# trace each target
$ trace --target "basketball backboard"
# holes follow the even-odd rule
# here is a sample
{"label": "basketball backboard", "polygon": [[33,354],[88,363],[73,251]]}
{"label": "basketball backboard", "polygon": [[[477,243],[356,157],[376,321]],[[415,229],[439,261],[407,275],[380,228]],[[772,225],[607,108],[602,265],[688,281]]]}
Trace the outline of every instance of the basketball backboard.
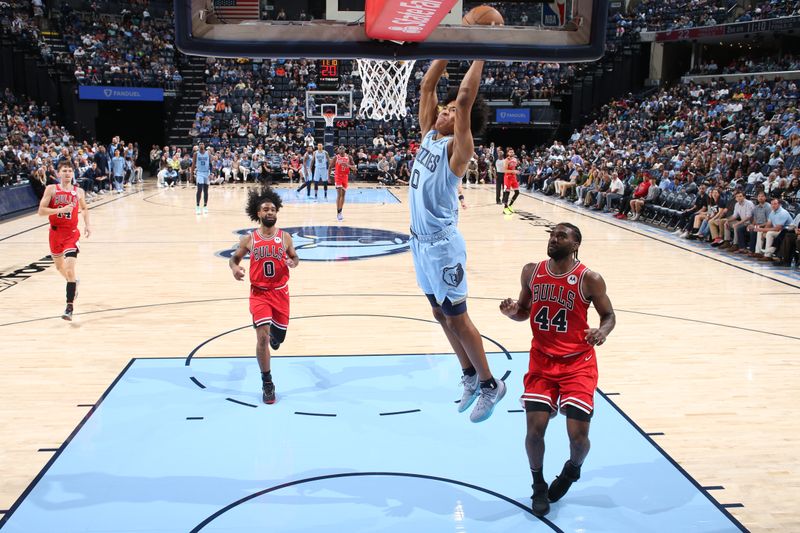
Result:
{"label": "basketball backboard", "polygon": [[[176,44],[184,53],[219,57],[375,59],[469,59],[572,62],[596,60],[603,55],[609,0],[559,0],[551,2],[513,0],[489,3],[504,15],[505,26],[463,26],[460,20],[465,13],[484,2],[458,0],[450,12],[423,42],[376,41],[368,38],[365,29],[364,0],[175,0]],[[441,0],[395,0],[403,5],[416,6],[441,4]]]}
{"label": "basketball backboard", "polygon": [[353,96],[351,91],[322,91],[306,90],[306,107],[305,117],[312,119],[322,119],[325,112],[333,112],[335,118],[349,119],[353,119]]}

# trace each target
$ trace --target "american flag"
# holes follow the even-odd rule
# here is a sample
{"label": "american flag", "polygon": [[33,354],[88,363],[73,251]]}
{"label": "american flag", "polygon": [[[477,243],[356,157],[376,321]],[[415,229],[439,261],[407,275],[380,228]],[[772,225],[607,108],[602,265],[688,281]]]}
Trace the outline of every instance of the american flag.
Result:
{"label": "american flag", "polygon": [[214,11],[216,15],[224,21],[259,20],[259,0],[213,0]]}

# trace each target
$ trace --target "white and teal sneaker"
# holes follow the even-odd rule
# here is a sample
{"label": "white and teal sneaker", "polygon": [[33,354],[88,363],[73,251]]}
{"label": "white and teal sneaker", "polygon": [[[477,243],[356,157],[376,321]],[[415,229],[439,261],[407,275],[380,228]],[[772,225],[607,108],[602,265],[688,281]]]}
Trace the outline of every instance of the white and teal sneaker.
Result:
{"label": "white and teal sneaker", "polygon": [[485,421],[490,417],[497,403],[505,396],[507,388],[505,384],[501,379],[496,379],[497,387],[493,389],[479,387],[478,400],[470,415],[470,420],[474,423]]}
{"label": "white and teal sneaker", "polygon": [[463,412],[469,408],[478,396],[479,382],[477,373],[472,376],[462,375],[461,382],[463,389],[462,397],[458,404],[458,412]]}

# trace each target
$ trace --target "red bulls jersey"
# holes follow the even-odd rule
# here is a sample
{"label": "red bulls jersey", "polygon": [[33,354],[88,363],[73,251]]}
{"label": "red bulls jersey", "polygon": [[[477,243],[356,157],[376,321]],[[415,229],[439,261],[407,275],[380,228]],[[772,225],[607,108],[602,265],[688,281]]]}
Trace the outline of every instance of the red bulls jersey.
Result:
{"label": "red bulls jersey", "polygon": [[335,168],[335,172],[337,176],[344,177],[349,175],[350,167],[350,158],[346,155],[342,156],[337,154],[336,157]]}
{"label": "red bulls jersey", "polygon": [[251,233],[252,238],[250,250],[250,286],[265,290],[281,288],[287,285],[289,278],[289,268],[286,263],[286,248],[284,239],[285,233],[281,230],[277,230],[274,236],[270,238],[263,237],[258,229]]}
{"label": "red bulls jersey", "polygon": [[61,184],[55,184],[55,192],[49,203],[48,207],[53,208],[60,208],[66,205],[73,205],[72,212],[55,214],[49,216],[49,221],[51,225],[61,229],[63,228],[76,229],[78,224],[79,202],[79,197],[77,187],[73,186],[69,191],[62,189]]}
{"label": "red bulls jersey", "polygon": [[519,163],[517,158],[513,157],[511,158],[506,158],[505,163],[506,161],[506,171],[512,171],[517,169]]}
{"label": "red bulls jersey", "polygon": [[581,292],[582,281],[589,269],[579,262],[567,273],[560,275],[553,275],[548,268],[549,261],[541,261],[536,267],[529,283],[532,295],[532,301],[530,321],[533,334],[532,349],[553,357],[565,357],[586,352],[592,347],[585,341],[585,330],[589,328],[587,320],[587,314],[590,303]]}

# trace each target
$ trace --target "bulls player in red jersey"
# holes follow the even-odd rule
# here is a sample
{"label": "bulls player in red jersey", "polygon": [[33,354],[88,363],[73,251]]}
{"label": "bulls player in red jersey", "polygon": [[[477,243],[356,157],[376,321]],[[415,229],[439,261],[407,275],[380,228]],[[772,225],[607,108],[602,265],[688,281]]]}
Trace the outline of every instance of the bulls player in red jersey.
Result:
{"label": "bulls player in red jersey", "polygon": [[335,185],[337,193],[337,220],[342,222],[343,218],[342,212],[347,188],[348,188],[349,174],[351,170],[357,170],[350,155],[347,154],[345,146],[340,146],[335,159],[335,167],[334,171]]}
{"label": "bulls player in red jersey", "polygon": [[65,159],[60,161],[57,168],[59,183],[46,186],[38,211],[39,216],[48,216],[50,225],[49,235],[50,251],[57,269],[66,280],[66,308],[62,316],[64,320],[72,320],[74,301],[77,290],[77,280],[75,268],[79,247],[80,232],[78,228],[78,214],[83,213],[86,238],[90,236],[89,212],[86,204],[84,191],[74,183],[74,169],[70,161]]}
{"label": "bulls player in red jersey", "polygon": [[253,221],[260,223],[260,227],[241,237],[238,248],[229,261],[234,278],[240,281],[244,279],[246,270],[239,264],[246,254],[250,254],[250,311],[257,336],[256,355],[262,378],[263,402],[272,405],[276,400],[275,387],[272,379],[270,365],[270,348],[277,350],[285,339],[289,318],[289,268],[297,267],[299,260],[289,234],[276,227],[277,213],[282,206],[280,196],[268,187],[261,190],[253,189],[248,194],[246,212]]}
{"label": "bulls player in red jersey", "polygon": [[[505,171],[503,176],[504,184],[503,200],[504,206],[503,214],[514,214],[513,204],[519,195],[519,183],[518,179],[519,169],[518,170],[519,162],[515,155],[514,150],[509,147],[505,161]],[[509,196],[513,190],[514,195],[509,202]]]}
{"label": "bulls player in red jersey", "polygon": [[[588,435],[598,377],[594,346],[602,345],[615,326],[615,315],[602,277],[582,264],[577,257],[582,238],[579,229],[572,224],[562,223],[552,229],[546,250],[550,260],[524,265],[521,276],[521,289],[518,300],[506,299],[499,306],[503,314],[517,321],[529,320],[533,334],[528,371],[524,378],[525,390],[521,399],[526,411],[527,431],[525,443],[533,480],[532,511],[540,517],[549,512],[551,502],[558,501],[580,476],[580,468],[591,447]],[[548,423],[559,411],[566,416],[571,455],[562,471],[548,487],[542,472],[545,446],[544,437]],[[588,326],[587,315],[590,304],[594,306],[600,317],[598,328]]]}

